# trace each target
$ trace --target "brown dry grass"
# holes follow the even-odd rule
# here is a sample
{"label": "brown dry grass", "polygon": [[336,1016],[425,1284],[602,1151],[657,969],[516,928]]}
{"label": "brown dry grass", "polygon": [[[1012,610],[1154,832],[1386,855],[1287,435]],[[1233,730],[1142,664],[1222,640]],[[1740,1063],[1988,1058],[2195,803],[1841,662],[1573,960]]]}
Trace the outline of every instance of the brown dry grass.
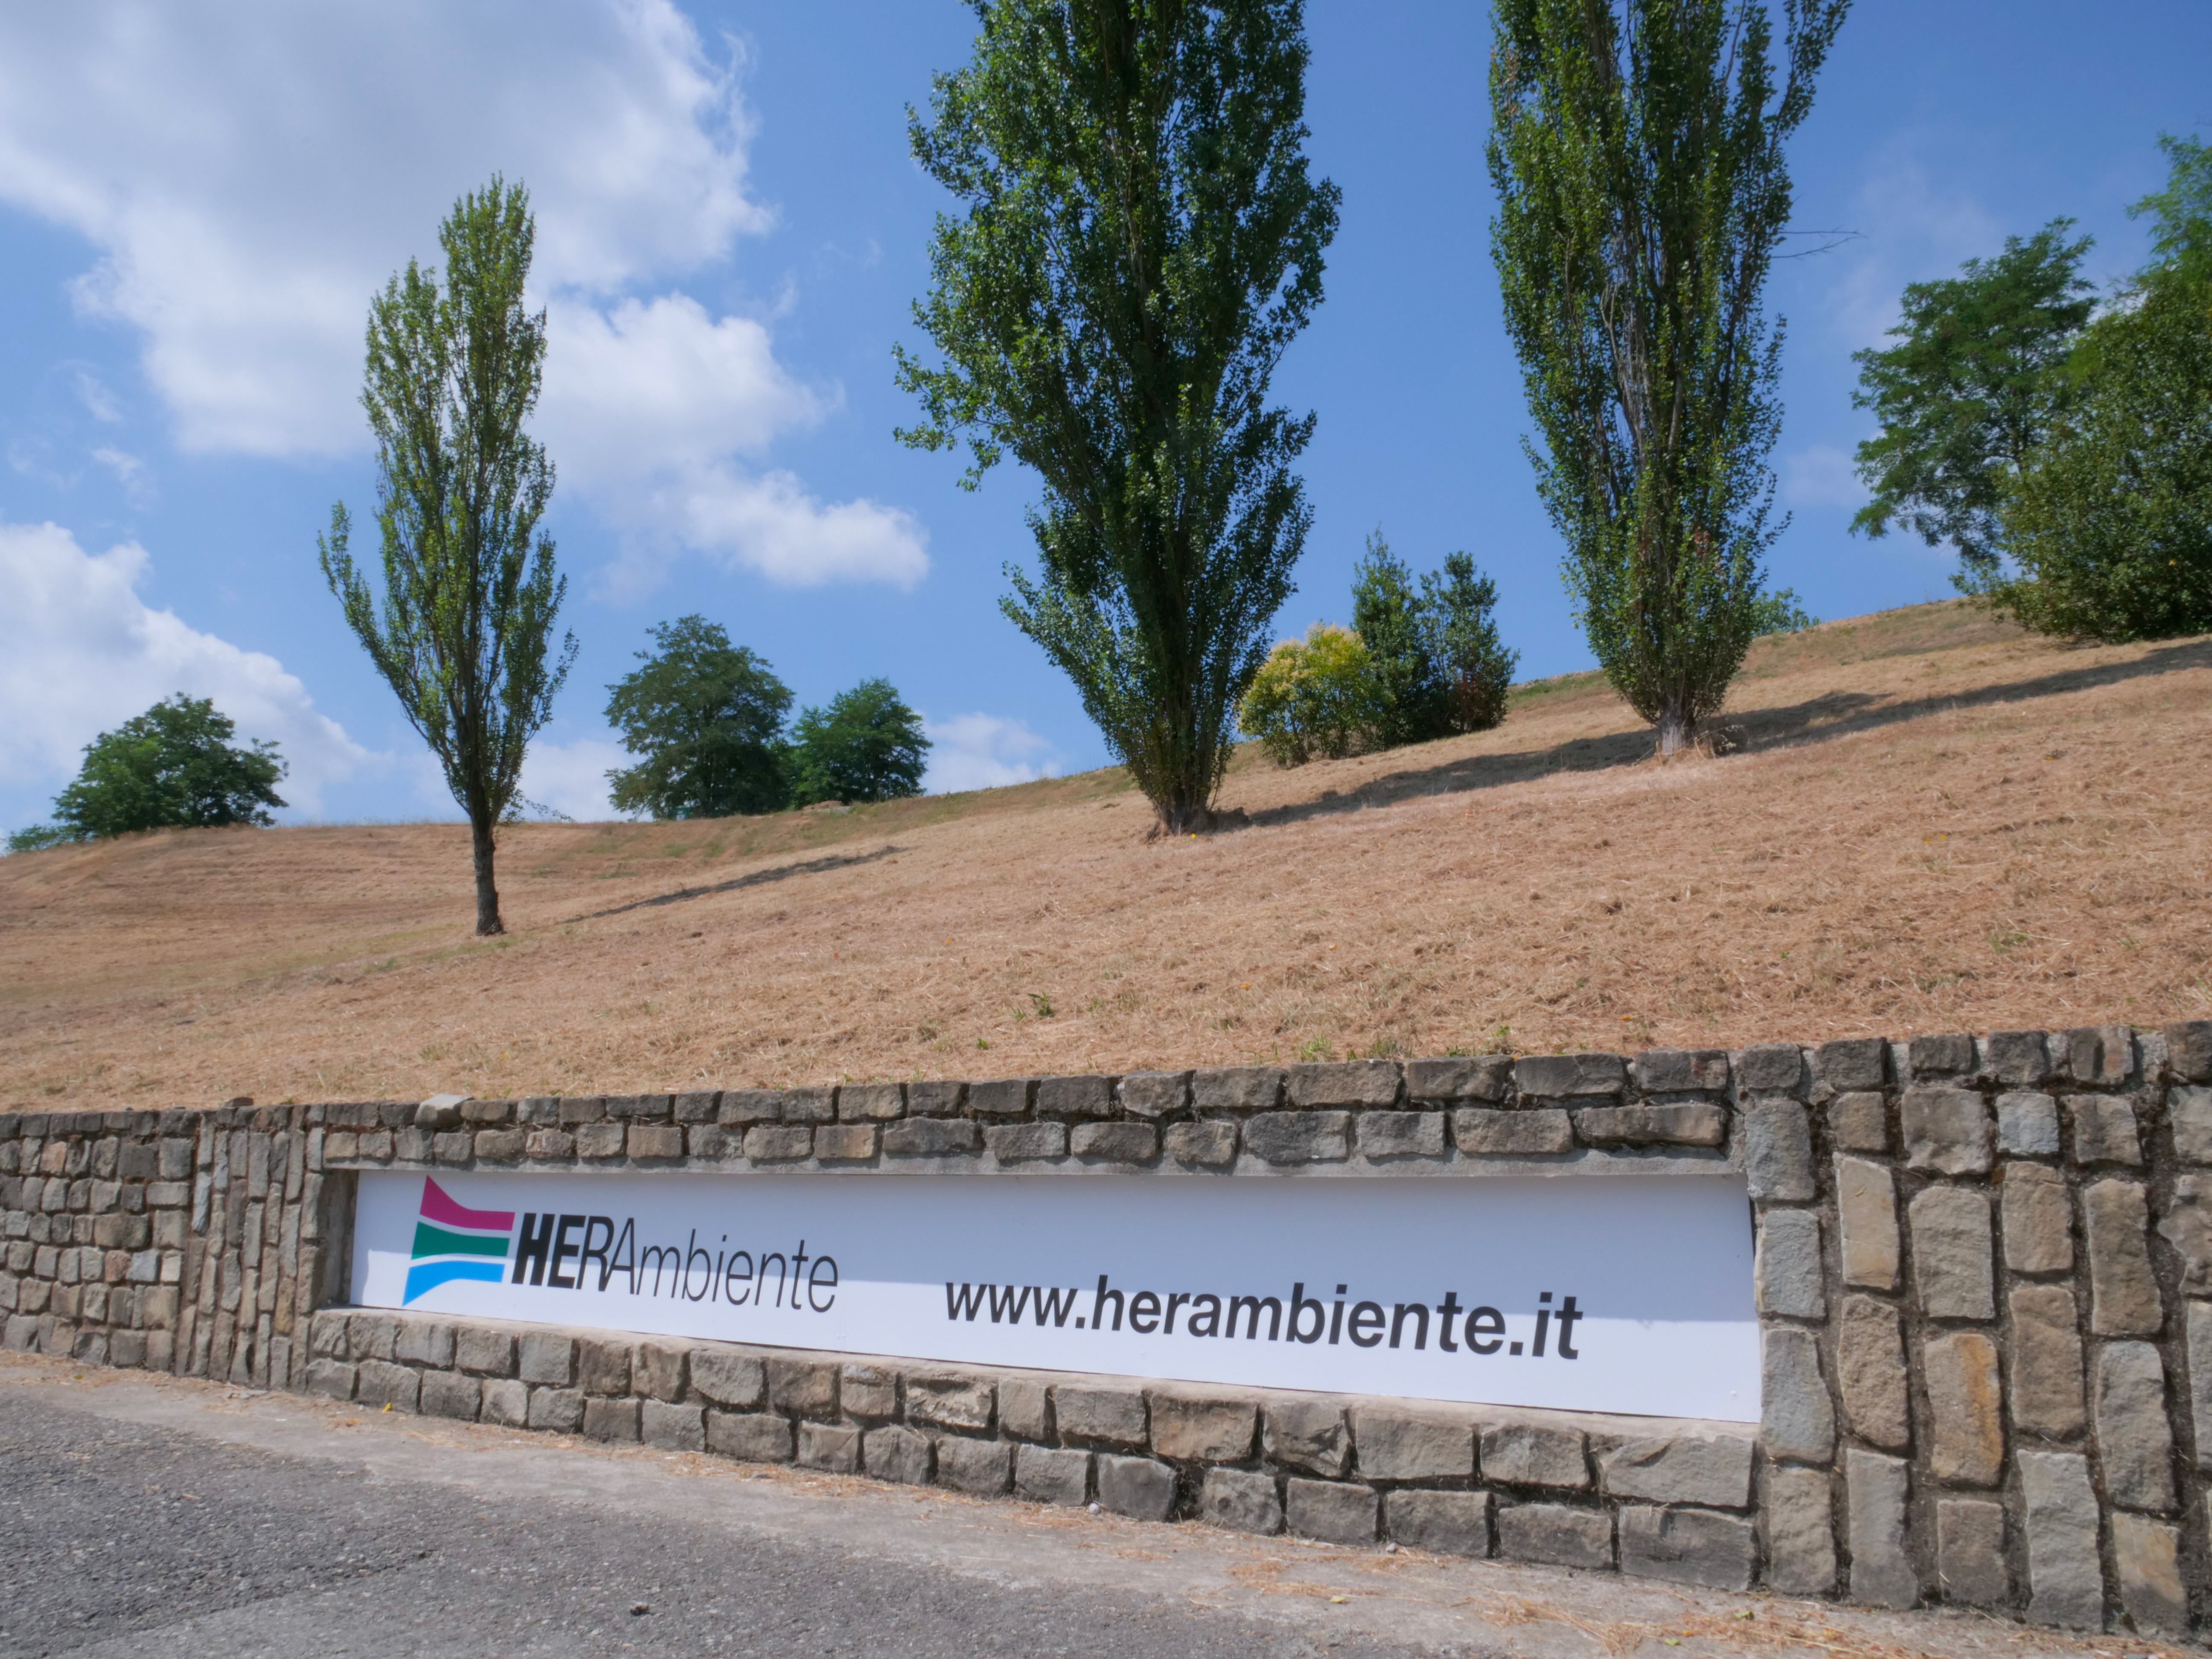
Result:
{"label": "brown dry grass", "polygon": [[1593,676],[1525,687],[1504,726],[1480,736],[1280,772],[1245,756],[1224,791],[1248,826],[1204,839],[1148,843],[1146,810],[1118,772],[844,813],[672,824],[531,825],[506,835],[501,869],[510,937],[473,941],[465,830],[416,825],[166,834],[0,861],[0,1099],[52,1107],[420,1096],[444,1088],[498,1096],[1216,1064],[1343,1054],[1611,1048],[2169,1019],[2212,1010],[2207,863],[2212,850],[2212,640],[2067,649],[1948,604],[1882,614],[1760,644],[1731,702],[1742,751],[1660,767],[1636,722]]}

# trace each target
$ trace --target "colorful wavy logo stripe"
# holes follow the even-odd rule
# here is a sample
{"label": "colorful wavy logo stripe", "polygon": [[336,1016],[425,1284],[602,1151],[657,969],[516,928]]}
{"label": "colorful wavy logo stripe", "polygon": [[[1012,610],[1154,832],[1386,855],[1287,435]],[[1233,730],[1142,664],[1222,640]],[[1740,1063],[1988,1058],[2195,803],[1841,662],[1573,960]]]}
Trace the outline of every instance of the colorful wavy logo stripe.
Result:
{"label": "colorful wavy logo stripe", "polygon": [[471,1209],[458,1203],[433,1180],[426,1177],[403,1298],[403,1306],[439,1285],[461,1279],[497,1283],[504,1278],[515,1212]]}

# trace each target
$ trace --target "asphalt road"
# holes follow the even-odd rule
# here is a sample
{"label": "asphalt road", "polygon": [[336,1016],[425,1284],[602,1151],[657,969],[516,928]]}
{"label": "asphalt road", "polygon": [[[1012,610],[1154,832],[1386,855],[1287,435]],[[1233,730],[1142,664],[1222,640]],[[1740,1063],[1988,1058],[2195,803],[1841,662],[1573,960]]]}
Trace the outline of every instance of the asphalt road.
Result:
{"label": "asphalt road", "polygon": [[0,1353],[0,1659],[31,1655],[208,1656],[611,1655],[626,1652],[981,1659],[985,1656],[1496,1656],[1500,1659],[1819,1652],[1827,1659],[1991,1659],[2092,1652],[2090,1645],[1978,1617],[1882,1614],[1536,1569],[1241,1536],[1191,1524],[1162,1527],[1073,1511],[464,1425]]}

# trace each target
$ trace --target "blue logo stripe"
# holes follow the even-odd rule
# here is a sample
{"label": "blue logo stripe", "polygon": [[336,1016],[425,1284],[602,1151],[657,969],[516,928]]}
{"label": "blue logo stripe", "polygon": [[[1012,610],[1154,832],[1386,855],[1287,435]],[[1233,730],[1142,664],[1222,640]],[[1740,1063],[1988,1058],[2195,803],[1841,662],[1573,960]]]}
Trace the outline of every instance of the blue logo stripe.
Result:
{"label": "blue logo stripe", "polygon": [[419,1296],[443,1284],[458,1279],[472,1279],[499,1283],[505,1276],[505,1263],[480,1261],[441,1261],[419,1262],[410,1267],[405,1282],[403,1305],[410,1304]]}

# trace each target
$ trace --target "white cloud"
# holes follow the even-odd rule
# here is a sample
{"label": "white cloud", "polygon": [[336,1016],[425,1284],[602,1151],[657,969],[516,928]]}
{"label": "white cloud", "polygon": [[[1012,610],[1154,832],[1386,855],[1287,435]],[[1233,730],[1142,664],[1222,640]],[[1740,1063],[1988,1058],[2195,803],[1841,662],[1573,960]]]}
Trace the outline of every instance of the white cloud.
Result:
{"label": "white cloud", "polygon": [[689,548],[787,581],[917,579],[927,562],[910,517],[866,501],[827,506],[753,466],[778,433],[819,421],[840,398],[799,382],[776,362],[765,321],[714,315],[683,292],[631,293],[727,258],[738,236],[771,228],[775,215],[747,192],[751,120],[738,95],[738,49],[716,58],[671,0],[544,0],[526,9],[400,0],[354,9],[252,0],[216,8],[161,8],[118,0],[0,13],[0,200],[79,232],[100,254],[72,289],[80,310],[140,331],[145,373],[185,450],[302,459],[358,451],[368,438],[356,400],[368,299],[410,255],[436,264],[435,225],[455,197],[498,171],[530,185],[538,227],[532,285],[548,307],[551,341],[540,428],[564,477],[640,547]]}
{"label": "white cloud", "polygon": [[87,370],[81,368],[75,373],[76,387],[80,399],[94,419],[106,423],[115,423],[121,420],[121,410],[113,395],[97,377]]}
{"label": "white cloud", "polygon": [[1840,448],[1826,444],[1814,444],[1787,457],[1784,463],[1779,492],[1785,504],[1791,507],[1856,507],[1866,500],[1866,490],[1857,477],[1851,458]]}
{"label": "white cloud", "polygon": [[1019,720],[978,712],[955,716],[942,721],[925,720],[925,732],[933,744],[923,786],[927,793],[940,793],[1003,787],[1059,775],[1060,757],[1051,744]]}
{"label": "white cloud", "polygon": [[238,725],[240,739],[276,738],[291,770],[278,790],[296,813],[313,815],[319,808],[321,791],[377,759],[314,708],[301,682],[275,659],[191,628],[171,611],[152,610],[136,592],[150,568],[146,550],[133,542],[89,555],[64,528],[0,524],[0,782],[58,785],[74,775],[87,742],[178,691],[210,699]]}
{"label": "white cloud", "polygon": [[[546,806],[578,821],[603,820],[615,817],[606,776],[608,770],[634,764],[635,758],[614,740],[584,737],[564,744],[535,740],[526,752],[520,789],[527,802]],[[444,793],[442,777],[438,781],[439,793]]]}
{"label": "white cloud", "polygon": [[92,459],[114,473],[132,507],[143,511],[152,505],[155,495],[152,476],[148,467],[139,458],[110,446],[103,446],[91,451]]}
{"label": "white cloud", "polygon": [[1937,185],[1911,149],[1909,138],[1894,146],[1859,191],[1853,222],[1862,234],[1836,251],[1843,268],[1831,290],[1826,312],[1829,327],[1851,349],[1887,346],[1886,332],[1899,321],[1901,291],[1908,283],[1955,275],[1964,260],[2000,252],[2007,229],[1968,194]]}

